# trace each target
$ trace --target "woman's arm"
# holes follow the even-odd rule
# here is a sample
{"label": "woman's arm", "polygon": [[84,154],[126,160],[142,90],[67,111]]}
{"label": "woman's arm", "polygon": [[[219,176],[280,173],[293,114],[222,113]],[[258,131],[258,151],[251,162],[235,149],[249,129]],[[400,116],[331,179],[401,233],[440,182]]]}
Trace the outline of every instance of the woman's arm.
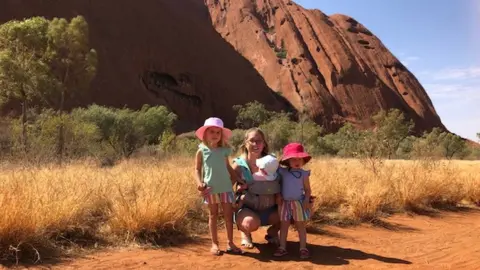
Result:
{"label": "woman's arm", "polygon": [[195,157],[195,177],[197,185],[197,189],[200,191],[204,190],[205,188],[205,184],[203,180],[202,173],[203,159],[201,150],[198,150]]}
{"label": "woman's arm", "polygon": [[[237,183],[245,184],[244,182],[239,175],[240,175],[240,173],[232,167],[227,156],[226,161],[226,165],[228,170],[231,177],[232,186],[233,184],[234,186],[236,182]],[[237,168],[239,167],[235,164],[233,165]]]}

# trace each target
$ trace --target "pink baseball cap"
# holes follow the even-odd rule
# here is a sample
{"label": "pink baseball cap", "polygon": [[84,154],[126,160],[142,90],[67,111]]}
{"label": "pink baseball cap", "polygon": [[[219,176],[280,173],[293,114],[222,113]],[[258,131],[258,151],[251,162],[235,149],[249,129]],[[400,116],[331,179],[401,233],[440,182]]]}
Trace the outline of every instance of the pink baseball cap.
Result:
{"label": "pink baseball cap", "polygon": [[223,138],[225,141],[229,139],[232,135],[232,131],[229,129],[224,127],[224,125],[223,121],[219,118],[215,117],[211,117],[211,118],[206,119],[203,126],[196,130],[195,135],[201,140],[203,140],[205,132],[209,127],[217,127],[222,129],[223,133]]}

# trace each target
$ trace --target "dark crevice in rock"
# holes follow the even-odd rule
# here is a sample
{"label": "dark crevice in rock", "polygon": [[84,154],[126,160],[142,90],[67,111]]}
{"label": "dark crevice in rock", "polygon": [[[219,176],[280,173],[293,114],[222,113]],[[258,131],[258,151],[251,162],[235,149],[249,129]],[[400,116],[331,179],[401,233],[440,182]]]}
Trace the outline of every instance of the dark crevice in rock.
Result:
{"label": "dark crevice in rock", "polygon": [[293,84],[294,82],[295,91],[299,96],[303,104],[303,101],[304,103],[303,97],[300,92],[300,89],[298,87],[298,83],[295,78],[293,71],[294,70],[290,70],[290,74]]}
{"label": "dark crevice in rock", "polygon": [[166,99],[167,97],[164,93],[170,93],[182,99],[191,103],[196,106],[201,106],[202,102],[201,98],[197,96],[184,93],[179,89],[182,87],[188,87],[192,85],[191,75],[184,73],[180,74],[178,81],[171,75],[167,73],[163,73],[154,71],[146,71],[142,76],[142,82],[147,90],[158,98],[162,97]]}
{"label": "dark crevice in rock", "polygon": [[364,40],[358,40],[358,43],[362,45],[369,45],[370,43],[368,41]]}
{"label": "dark crevice in rock", "polygon": [[349,18],[345,21],[349,22],[352,26],[357,26],[358,25],[358,21],[356,21],[356,20],[352,18]]}

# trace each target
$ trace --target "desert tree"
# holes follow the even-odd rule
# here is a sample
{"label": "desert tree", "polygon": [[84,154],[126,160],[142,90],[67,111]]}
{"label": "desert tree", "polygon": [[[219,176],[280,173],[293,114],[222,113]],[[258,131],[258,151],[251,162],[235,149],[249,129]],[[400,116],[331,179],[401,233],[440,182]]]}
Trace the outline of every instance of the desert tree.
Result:
{"label": "desert tree", "polygon": [[452,159],[456,156],[459,158],[464,158],[467,154],[468,156],[468,147],[465,140],[459,136],[451,133],[443,132],[445,133],[442,133],[441,141],[441,145],[440,146],[444,157],[448,159]]}
{"label": "desert tree", "polygon": [[21,113],[22,125],[22,145],[25,151],[27,148],[27,111],[30,102],[40,95],[41,91],[48,88],[49,76],[49,67],[42,59],[46,50],[46,34],[48,30],[49,24],[48,20],[40,17],[34,17],[21,21],[13,20],[1,25],[0,26],[0,104],[4,104],[8,102],[15,101],[20,102],[22,109]]}
{"label": "desert tree", "polygon": [[[57,114],[62,117],[65,111],[65,103],[67,99],[72,99],[88,89],[96,73],[97,67],[97,54],[95,50],[90,48],[89,39],[89,29],[86,21],[82,16],[78,16],[68,21],[63,18],[55,18],[49,22],[46,38],[47,42],[46,52],[43,58],[45,63],[50,67],[51,84],[50,91],[44,93],[43,97],[52,109],[56,110]],[[57,153],[61,162],[64,150],[64,126],[61,121],[58,127],[58,142]]]}
{"label": "desert tree", "polygon": [[376,126],[374,133],[375,141],[379,148],[379,154],[386,157],[390,159],[397,150],[402,142],[406,139],[414,128],[414,124],[412,120],[406,121],[404,114],[400,110],[396,109],[392,109],[387,112],[385,111],[381,111],[372,118]]}
{"label": "desert tree", "polygon": [[431,158],[438,157],[449,159],[456,157],[461,158],[465,157],[468,153],[468,147],[465,140],[459,136],[448,132],[444,132],[438,128],[434,128],[430,133],[426,133],[414,143],[414,151],[417,157]]}

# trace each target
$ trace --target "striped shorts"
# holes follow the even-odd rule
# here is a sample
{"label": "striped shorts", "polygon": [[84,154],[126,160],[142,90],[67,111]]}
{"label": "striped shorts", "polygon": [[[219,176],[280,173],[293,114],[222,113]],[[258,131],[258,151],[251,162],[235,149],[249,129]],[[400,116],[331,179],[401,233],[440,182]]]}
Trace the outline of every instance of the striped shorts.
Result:
{"label": "striped shorts", "polygon": [[303,209],[303,203],[302,205],[303,200],[286,200],[288,201],[283,201],[283,203],[281,209],[281,221],[290,222],[291,218],[295,221],[301,222],[309,220],[310,216],[310,212],[308,209],[306,210]]}
{"label": "striped shorts", "polygon": [[235,197],[233,192],[227,192],[223,193],[211,194],[204,196],[204,203],[207,204],[212,204],[229,203],[233,204],[235,201]]}

